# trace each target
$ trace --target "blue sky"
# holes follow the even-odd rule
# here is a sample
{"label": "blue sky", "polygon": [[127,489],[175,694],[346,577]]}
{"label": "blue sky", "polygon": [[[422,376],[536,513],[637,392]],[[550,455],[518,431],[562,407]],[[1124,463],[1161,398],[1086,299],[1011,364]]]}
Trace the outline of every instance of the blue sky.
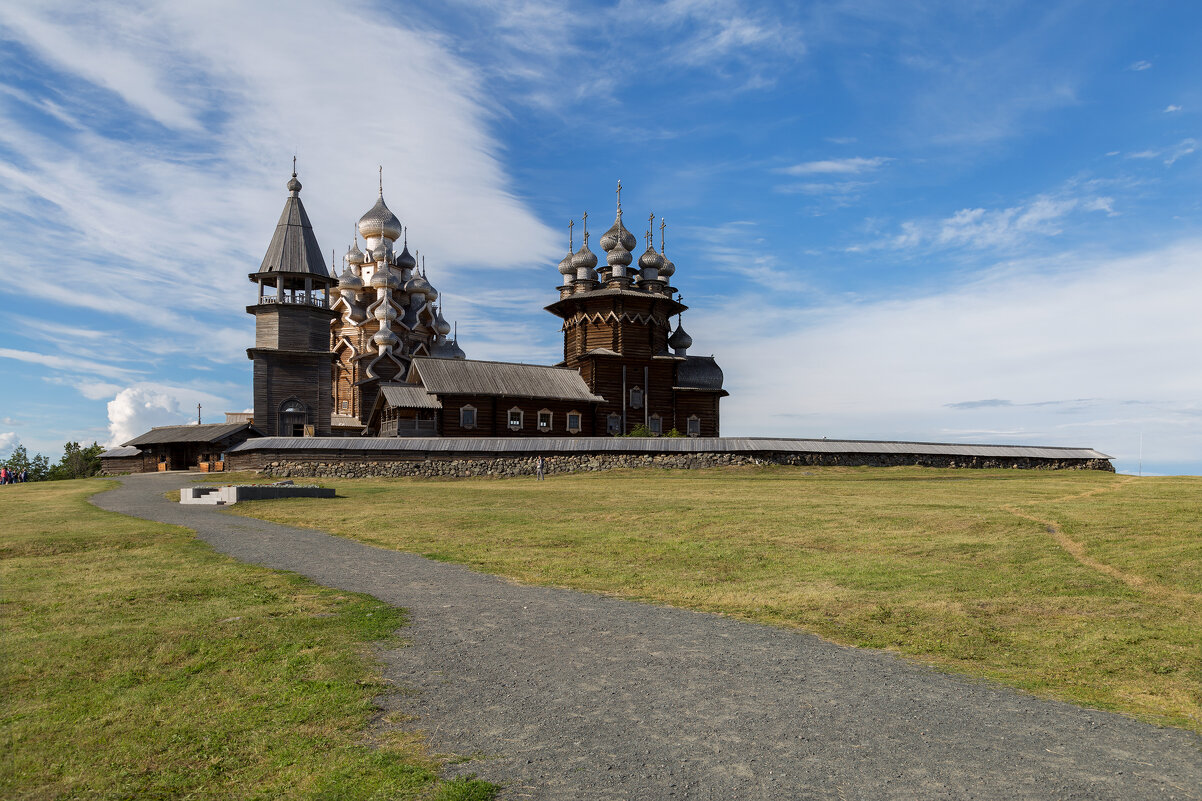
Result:
{"label": "blue sky", "polygon": [[662,215],[695,353],[716,355],[726,374],[723,434],[1094,446],[1116,457],[1119,469],[1145,472],[1202,474],[1202,131],[1201,6],[1191,2],[867,2],[759,3],[728,1],[321,3],[300,0],[286,6],[240,2],[26,3],[0,5],[0,253],[5,275],[0,338],[0,452],[16,443],[56,455],[67,438],[113,443],[153,425],[193,420],[198,401],[208,422],[250,405],[251,271],[256,270],[283,203],[293,154],[321,246],[344,253],[357,218],[373,204],[380,164],[387,202],[409,228],[469,357],[552,363],[560,357],[558,324],[542,307],[554,300],[569,221],[587,210],[596,235],[611,223],[618,178],[628,222]]}

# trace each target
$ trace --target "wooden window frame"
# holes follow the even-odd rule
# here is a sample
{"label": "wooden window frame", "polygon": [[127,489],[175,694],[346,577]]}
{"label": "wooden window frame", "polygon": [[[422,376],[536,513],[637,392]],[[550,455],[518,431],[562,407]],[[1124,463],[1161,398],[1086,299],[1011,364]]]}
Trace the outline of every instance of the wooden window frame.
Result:
{"label": "wooden window frame", "polygon": [[629,390],[628,404],[629,402],[629,408],[638,410],[643,408],[645,398],[645,394],[640,386],[635,386]]}
{"label": "wooden window frame", "polygon": [[648,419],[648,429],[654,434],[663,434],[663,424],[662,417],[657,414],[651,414]]}
{"label": "wooden window frame", "polygon": [[[551,410],[545,408],[538,411],[536,419],[536,429],[540,432],[551,432],[553,429],[553,420],[554,416]],[[546,415],[547,424],[544,428],[543,424],[543,416]]]}
{"label": "wooden window frame", "polygon": [[[568,412],[566,418],[567,426],[566,430],[570,433],[577,434],[582,430],[582,415],[578,410],[573,410]],[[571,422],[574,415],[577,423],[574,427]]]}
{"label": "wooden window frame", "polygon": [[[466,429],[474,429],[478,427],[478,410],[472,404],[466,404],[460,407],[460,427]],[[465,422],[465,412],[471,411],[472,422],[470,424]]]}
{"label": "wooden window frame", "polygon": [[624,433],[621,431],[622,426],[621,415],[615,412],[608,415],[606,419],[606,433],[611,435]]}
{"label": "wooden window frame", "polygon": [[692,415],[687,418],[686,425],[686,432],[689,437],[699,437],[701,432],[701,418],[697,415]]}
{"label": "wooden window frame", "polygon": [[[520,407],[514,406],[507,411],[507,427],[512,431],[521,431],[524,427],[524,412]],[[513,414],[516,412],[518,416],[518,420],[516,426],[513,420]]]}

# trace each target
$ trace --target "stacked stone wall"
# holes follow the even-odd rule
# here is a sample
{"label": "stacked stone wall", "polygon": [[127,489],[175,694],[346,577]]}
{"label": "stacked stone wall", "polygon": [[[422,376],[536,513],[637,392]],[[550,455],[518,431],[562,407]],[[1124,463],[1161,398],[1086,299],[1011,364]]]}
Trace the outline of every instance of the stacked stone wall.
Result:
{"label": "stacked stone wall", "polygon": [[[607,453],[544,455],[544,470],[548,475],[634,468],[692,469],[742,465],[849,466],[887,467],[908,466],[979,469],[1084,469],[1114,472],[1113,465],[1106,459],[1052,459],[1021,457],[989,457],[855,453],[771,453],[749,454],[717,453],[631,454]],[[252,451],[232,454],[232,470],[259,470],[272,477],[315,477],[338,478],[422,476],[430,477],[518,476],[536,473],[537,456],[494,457],[449,455],[445,458],[422,458],[413,454],[380,455],[315,453],[307,454],[284,451]]]}

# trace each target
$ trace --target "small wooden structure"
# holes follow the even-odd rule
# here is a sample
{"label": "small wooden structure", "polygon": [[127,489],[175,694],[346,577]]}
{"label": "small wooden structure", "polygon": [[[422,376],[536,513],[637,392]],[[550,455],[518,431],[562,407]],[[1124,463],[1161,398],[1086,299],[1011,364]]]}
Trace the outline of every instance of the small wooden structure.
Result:
{"label": "small wooden structure", "polygon": [[[182,425],[157,427],[123,444],[121,451],[132,448],[139,451],[138,457],[130,454],[121,465],[126,468],[116,472],[145,472],[194,469],[203,472],[217,472],[225,470],[226,454],[229,450],[251,438],[260,436],[259,432],[248,423],[220,423],[222,424]],[[134,470],[134,458],[140,459],[140,465]],[[106,457],[102,454],[102,469]]]}

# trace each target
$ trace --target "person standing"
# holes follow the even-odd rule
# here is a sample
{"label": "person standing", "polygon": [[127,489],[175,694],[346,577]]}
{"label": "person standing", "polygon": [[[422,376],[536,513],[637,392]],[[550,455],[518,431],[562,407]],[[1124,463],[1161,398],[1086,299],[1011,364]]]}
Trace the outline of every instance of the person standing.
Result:
{"label": "person standing", "polygon": [[544,457],[540,454],[538,457],[536,465],[537,465],[537,480],[541,481],[544,480],[544,474],[545,466]]}

